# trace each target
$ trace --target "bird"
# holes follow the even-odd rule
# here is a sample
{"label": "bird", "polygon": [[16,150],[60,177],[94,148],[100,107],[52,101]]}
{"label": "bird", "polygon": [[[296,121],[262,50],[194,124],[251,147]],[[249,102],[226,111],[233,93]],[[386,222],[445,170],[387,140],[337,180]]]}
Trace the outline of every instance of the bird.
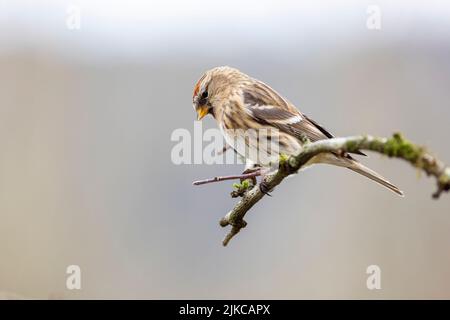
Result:
{"label": "bird", "polygon": [[[320,124],[300,111],[295,106],[267,84],[248,75],[235,68],[227,66],[221,66],[205,71],[195,85],[193,92],[193,107],[197,114],[197,120],[202,120],[205,116],[210,115],[214,118],[227,144],[246,160],[246,173],[255,168],[264,168],[273,167],[274,159],[278,159],[280,153],[288,156],[298,154],[306,142],[313,142],[335,137]],[[365,166],[348,153],[336,152],[318,154],[308,162],[307,166],[322,163],[347,168],[376,182],[397,194],[403,197],[403,193],[399,188],[371,169]],[[264,194],[268,191],[261,182],[260,187]],[[366,156],[360,151],[355,151],[354,154]],[[262,140],[270,141],[263,145]]]}

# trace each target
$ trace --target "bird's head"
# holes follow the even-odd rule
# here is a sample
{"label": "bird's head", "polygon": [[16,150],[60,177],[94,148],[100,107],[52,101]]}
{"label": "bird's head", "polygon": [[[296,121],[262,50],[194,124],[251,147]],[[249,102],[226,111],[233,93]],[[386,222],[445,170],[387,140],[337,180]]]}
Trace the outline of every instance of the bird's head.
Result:
{"label": "bird's head", "polygon": [[220,106],[222,102],[226,101],[235,86],[234,85],[238,83],[238,79],[243,75],[239,70],[229,67],[217,67],[205,72],[195,85],[193,95],[193,105],[194,109],[197,113],[197,119],[200,120],[204,118],[207,114],[215,115],[215,109]]}
{"label": "bird's head", "polygon": [[207,71],[197,82],[194,88],[193,97],[193,105],[194,109],[197,113],[197,120],[200,120],[206,116],[207,114],[212,113],[212,105],[210,101],[209,86],[211,79],[211,75]]}

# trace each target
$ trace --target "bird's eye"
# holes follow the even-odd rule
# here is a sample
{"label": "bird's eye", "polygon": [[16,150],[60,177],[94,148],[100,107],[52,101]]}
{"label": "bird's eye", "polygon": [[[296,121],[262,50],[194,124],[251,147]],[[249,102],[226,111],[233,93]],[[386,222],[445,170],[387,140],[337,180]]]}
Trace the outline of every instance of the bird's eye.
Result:
{"label": "bird's eye", "polygon": [[208,96],[208,91],[205,90],[202,94],[201,97],[202,99],[206,99]]}

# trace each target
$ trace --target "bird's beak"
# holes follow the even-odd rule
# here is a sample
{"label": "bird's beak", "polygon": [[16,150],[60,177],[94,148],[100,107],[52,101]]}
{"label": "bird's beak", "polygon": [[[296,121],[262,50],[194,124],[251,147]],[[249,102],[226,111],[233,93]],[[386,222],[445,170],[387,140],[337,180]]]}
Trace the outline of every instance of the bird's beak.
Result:
{"label": "bird's beak", "polygon": [[208,114],[209,110],[208,106],[206,105],[202,106],[199,106],[196,110],[198,116],[197,120],[201,120],[203,118]]}

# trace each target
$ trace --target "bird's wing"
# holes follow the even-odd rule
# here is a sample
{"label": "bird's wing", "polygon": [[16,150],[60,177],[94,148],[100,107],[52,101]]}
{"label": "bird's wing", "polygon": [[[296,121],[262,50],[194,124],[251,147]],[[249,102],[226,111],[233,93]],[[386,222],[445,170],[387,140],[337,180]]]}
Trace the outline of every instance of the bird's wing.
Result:
{"label": "bird's wing", "polygon": [[[299,139],[306,137],[312,142],[325,139],[333,138],[334,136],[315,121],[303,114],[288,101],[283,98],[274,90],[264,83],[257,81],[251,87],[243,91],[244,104],[247,112],[250,116],[260,123],[272,126],[283,132],[287,133],[294,136]],[[366,155],[359,151],[356,151],[355,154]]]}
{"label": "bird's wing", "polygon": [[300,139],[305,136],[311,141],[315,141],[334,137],[322,127],[304,115],[289,102],[283,98],[271,88],[263,83],[258,81],[251,85],[253,86],[243,91],[243,97],[246,110],[250,116],[261,123],[272,126],[284,132],[294,136]]}

